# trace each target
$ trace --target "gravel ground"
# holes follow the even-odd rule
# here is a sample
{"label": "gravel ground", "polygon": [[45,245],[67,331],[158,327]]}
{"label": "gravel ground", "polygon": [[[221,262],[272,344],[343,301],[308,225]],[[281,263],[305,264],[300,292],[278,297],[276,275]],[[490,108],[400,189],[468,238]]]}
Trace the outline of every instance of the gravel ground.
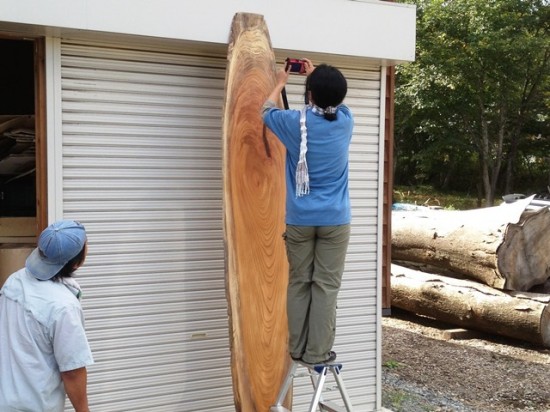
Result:
{"label": "gravel ground", "polygon": [[383,406],[395,412],[420,412],[441,411],[486,412],[536,411],[550,412],[550,349],[536,346],[528,343],[477,333],[466,339],[444,340],[443,331],[457,327],[406,313],[392,308],[392,316],[383,318]]}

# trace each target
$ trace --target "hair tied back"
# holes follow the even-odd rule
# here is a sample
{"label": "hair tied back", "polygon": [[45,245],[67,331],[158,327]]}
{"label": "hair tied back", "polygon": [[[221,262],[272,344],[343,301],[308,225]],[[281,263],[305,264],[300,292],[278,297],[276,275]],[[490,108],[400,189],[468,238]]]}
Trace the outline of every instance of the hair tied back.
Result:
{"label": "hair tied back", "polygon": [[323,110],[324,114],[324,118],[327,120],[332,121],[336,120],[337,116],[338,106],[328,106]]}

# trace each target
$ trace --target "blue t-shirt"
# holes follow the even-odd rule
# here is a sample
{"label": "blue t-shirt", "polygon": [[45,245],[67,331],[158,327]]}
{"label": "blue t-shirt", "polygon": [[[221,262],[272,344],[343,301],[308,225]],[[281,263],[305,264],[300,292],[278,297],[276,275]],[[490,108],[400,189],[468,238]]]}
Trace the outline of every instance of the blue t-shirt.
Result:
{"label": "blue t-shirt", "polygon": [[286,223],[291,225],[310,226],[326,226],[348,224],[351,220],[348,180],[349,168],[349,150],[353,127],[353,115],[347,106],[340,105],[337,112],[337,119],[333,121],[326,120],[323,115],[308,109],[306,115],[307,139],[307,152],[306,156],[309,175],[310,194],[299,197],[296,196],[296,182],[295,178],[297,165],[299,158],[301,137],[300,126],[300,110],[284,110],[277,108],[270,108],[264,112],[263,117],[265,124],[271,129],[287,149],[286,162]]}

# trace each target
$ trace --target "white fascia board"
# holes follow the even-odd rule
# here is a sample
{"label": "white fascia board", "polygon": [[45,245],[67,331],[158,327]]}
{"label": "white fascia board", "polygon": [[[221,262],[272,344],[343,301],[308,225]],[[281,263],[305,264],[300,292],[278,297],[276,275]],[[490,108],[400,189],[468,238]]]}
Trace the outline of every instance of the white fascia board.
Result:
{"label": "white fascia board", "polygon": [[228,43],[231,23],[234,13],[241,12],[262,14],[267,22],[273,48],[362,57],[398,62],[413,61],[415,48],[416,10],[414,6],[374,0],[359,1],[343,0],[203,0],[196,1],[176,0],[0,0],[0,31],[3,22],[31,25],[39,27],[58,28],[61,35],[77,30],[135,35],[224,44]]}

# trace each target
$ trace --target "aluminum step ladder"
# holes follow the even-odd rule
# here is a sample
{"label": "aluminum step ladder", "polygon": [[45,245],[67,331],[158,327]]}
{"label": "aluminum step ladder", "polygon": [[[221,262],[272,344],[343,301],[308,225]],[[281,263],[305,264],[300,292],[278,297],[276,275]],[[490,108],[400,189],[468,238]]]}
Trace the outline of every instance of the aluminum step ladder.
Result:
{"label": "aluminum step ladder", "polygon": [[[343,367],[341,363],[320,364],[314,365],[308,364],[298,361],[291,361],[290,367],[284,382],[279,392],[275,405],[271,406],[270,412],[291,412],[282,405],[295,377],[300,376],[309,376],[313,386],[314,394],[309,407],[308,412],[314,412],[318,409],[323,412],[353,412],[353,408],[340,373]],[[324,401],[322,397],[323,388],[329,371],[332,372],[343,401],[345,406],[342,407],[329,401]],[[296,371],[299,366],[307,368],[307,374],[298,375]]]}

